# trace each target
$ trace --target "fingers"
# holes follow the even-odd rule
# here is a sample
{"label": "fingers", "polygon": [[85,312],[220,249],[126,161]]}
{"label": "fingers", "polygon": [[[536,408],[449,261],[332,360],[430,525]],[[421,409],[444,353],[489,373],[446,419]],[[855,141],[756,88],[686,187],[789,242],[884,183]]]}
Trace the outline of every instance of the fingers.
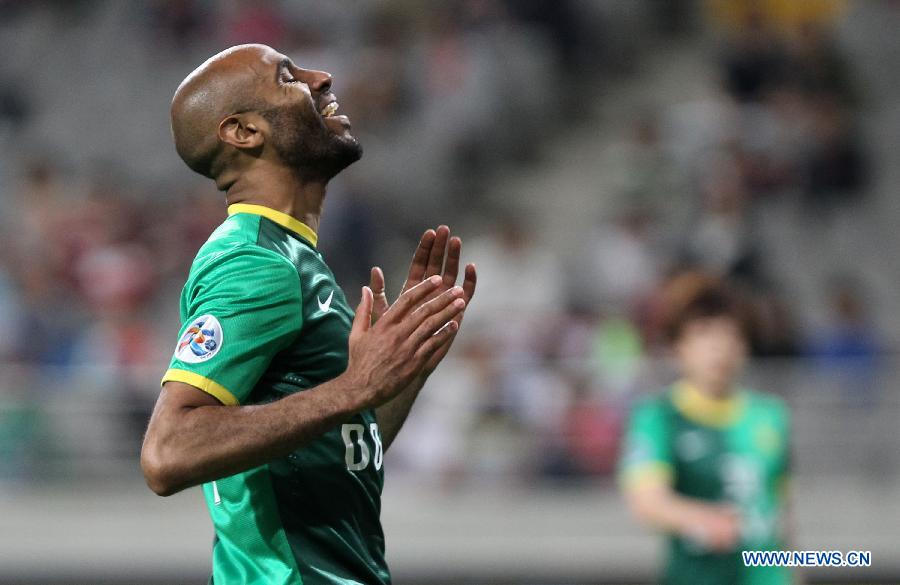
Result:
{"label": "fingers", "polygon": [[440,330],[425,341],[415,354],[415,358],[427,364],[427,369],[432,370],[448,352],[454,340],[459,329],[459,324],[455,321],[450,321],[443,326]]}
{"label": "fingers", "polygon": [[373,300],[372,321],[378,321],[388,309],[389,305],[385,291],[385,280],[382,270],[378,267],[372,267],[370,275],[370,287],[373,293]]}
{"label": "fingers", "polygon": [[392,305],[385,315],[385,322],[397,322],[415,307],[419,306],[426,297],[436,289],[441,282],[440,276],[432,276],[401,294],[400,298]]}
{"label": "fingers", "polygon": [[[456,338],[461,325],[459,316],[463,314],[462,311],[457,317],[436,333],[433,337],[444,336],[446,329],[452,328],[452,333],[447,336],[443,342],[434,345],[433,349],[427,349],[422,355],[425,359],[425,368],[426,375],[430,375],[447,355],[453,344]],[[423,348],[430,343],[429,339],[423,346]]]}
{"label": "fingers", "polygon": [[429,258],[435,241],[436,231],[429,229],[424,232],[416,249],[410,266],[406,283],[402,292],[404,292],[425,278]]}
{"label": "fingers", "polygon": [[[465,308],[465,302],[462,298],[457,298],[439,312],[425,320],[416,330],[410,338],[410,342],[419,347],[423,345],[440,330],[445,327],[451,322],[455,322],[453,318]],[[460,327],[457,322],[455,328]]]}
{"label": "fingers", "polygon": [[351,335],[367,332],[371,325],[371,320],[373,305],[373,295],[372,290],[365,285],[362,289],[361,299],[355,314],[351,329]]}
{"label": "fingers", "polygon": [[425,276],[437,275],[441,274],[444,262],[444,257],[450,233],[449,226],[442,225],[437,228],[434,241],[428,258]]}
{"label": "fingers", "polygon": [[414,346],[418,346],[450,321],[464,309],[466,303],[462,297],[462,288],[454,287],[416,310],[406,327],[409,332],[408,339]]}
{"label": "fingers", "polygon": [[443,274],[443,283],[445,287],[452,287],[456,282],[458,274],[460,256],[462,243],[460,237],[450,237],[448,246]]}
{"label": "fingers", "polygon": [[[473,296],[474,296],[477,282],[477,275],[475,265],[470,263],[466,267],[464,281],[462,286],[463,292],[463,298],[465,299],[467,308]],[[464,316],[464,311],[458,314],[455,318],[455,321],[460,325]]]}
{"label": "fingers", "polygon": [[378,266],[371,268],[370,277],[370,287],[375,297],[384,296],[385,294],[385,279],[382,270]]}
{"label": "fingers", "polygon": [[468,303],[474,296],[477,282],[477,274],[475,265],[471,263],[466,265],[463,285],[464,297]]}

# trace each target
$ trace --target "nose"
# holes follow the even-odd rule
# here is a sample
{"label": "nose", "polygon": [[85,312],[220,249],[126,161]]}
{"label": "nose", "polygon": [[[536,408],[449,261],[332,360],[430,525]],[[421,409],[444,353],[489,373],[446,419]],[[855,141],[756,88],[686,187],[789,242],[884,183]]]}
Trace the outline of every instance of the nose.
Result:
{"label": "nose", "polygon": [[311,91],[318,94],[327,93],[331,87],[333,78],[331,74],[327,72],[315,70],[301,70],[301,80],[308,85]]}

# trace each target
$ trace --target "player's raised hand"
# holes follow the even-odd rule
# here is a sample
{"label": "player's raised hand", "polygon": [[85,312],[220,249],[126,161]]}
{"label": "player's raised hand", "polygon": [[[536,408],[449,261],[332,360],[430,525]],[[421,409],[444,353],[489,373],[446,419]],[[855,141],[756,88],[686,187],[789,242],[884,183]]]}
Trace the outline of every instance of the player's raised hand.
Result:
{"label": "player's raised hand", "polygon": [[[440,294],[456,285],[458,277],[462,247],[462,239],[456,236],[451,236],[450,227],[443,225],[434,230],[434,238],[428,237],[431,230],[427,230],[423,235],[412,261],[407,279],[402,290],[405,291],[427,278],[437,275],[443,279],[435,294]],[[475,292],[476,280],[476,273],[474,264],[467,264],[464,271],[464,279],[463,284],[464,298],[468,304]]]}
{"label": "player's raised hand", "polygon": [[[441,252],[442,259],[435,262],[430,259],[425,271],[425,278],[438,274],[442,275],[442,282],[437,289],[444,290],[454,286],[457,280],[462,246],[461,238],[455,237],[449,237],[449,229],[447,229],[448,242],[446,256]],[[477,282],[477,276],[475,264],[466,264],[462,286],[462,297],[468,306],[474,296]],[[432,373],[437,366],[444,358],[449,351],[455,337],[455,333],[428,358],[422,374],[426,377]],[[460,311],[454,319],[457,332],[462,322],[464,311]]]}
{"label": "player's raised hand", "polygon": [[405,291],[377,323],[373,324],[374,295],[371,289],[364,287],[361,300],[356,312],[349,340],[349,362],[345,375],[351,379],[350,387],[361,394],[364,407],[375,407],[392,399],[420,375],[429,360],[456,332],[458,325],[454,319],[465,307],[462,287],[454,287],[426,301],[442,282],[440,277],[434,276]]}
{"label": "player's raised hand", "polygon": [[[426,267],[436,238],[436,230],[428,229],[423,233],[414,255],[407,278],[401,290],[402,294],[425,278]],[[373,320],[377,321],[388,309],[390,305],[386,295],[385,279],[382,269],[376,266],[371,269],[370,286],[373,292],[374,301],[373,308]]]}
{"label": "player's raised hand", "polygon": [[[400,298],[430,278],[441,277],[437,284],[424,298],[413,297],[423,304],[431,301],[456,287],[459,272],[462,243],[460,237],[452,236],[448,226],[442,225],[435,230],[429,229],[424,232],[415,251]],[[429,341],[427,350],[423,349],[421,354],[426,360],[415,380],[419,388],[449,352],[462,321],[464,311],[460,311],[453,317],[454,325],[446,324],[440,331],[435,340]],[[390,306],[387,298],[384,275],[380,267],[374,267],[371,271],[370,286],[372,297],[371,323],[375,323],[391,312],[397,311],[403,306],[407,311],[412,309],[411,304]],[[477,275],[474,263],[465,266],[461,296],[467,307],[474,295],[477,281]]]}
{"label": "player's raised hand", "polygon": [[[449,227],[441,224],[436,230],[429,229],[424,232],[413,256],[406,280],[401,290],[401,295],[427,278],[437,275],[442,277],[440,285],[428,298],[432,298],[454,286],[458,278],[462,245],[461,238],[451,235]],[[390,307],[385,291],[385,279],[382,271],[378,266],[371,269],[370,286],[374,295],[373,319],[377,321]],[[463,297],[468,305],[475,292],[476,280],[476,272],[474,264],[467,264],[464,272]],[[463,315],[459,315],[456,320],[460,323]]]}
{"label": "player's raised hand", "polygon": [[[458,279],[462,246],[460,237],[452,236],[448,226],[442,225],[436,229],[432,238],[429,229],[424,233],[412,261],[407,280],[404,285],[404,291],[414,286],[423,280],[435,276],[441,276],[441,283],[432,295],[441,294],[455,286]],[[448,335],[444,343],[431,354],[422,373],[425,377],[429,376],[449,351],[464,316],[464,310],[454,317],[456,326],[453,334]],[[468,306],[474,295],[477,282],[477,275],[475,265],[470,263],[465,266],[462,288],[462,297]]]}

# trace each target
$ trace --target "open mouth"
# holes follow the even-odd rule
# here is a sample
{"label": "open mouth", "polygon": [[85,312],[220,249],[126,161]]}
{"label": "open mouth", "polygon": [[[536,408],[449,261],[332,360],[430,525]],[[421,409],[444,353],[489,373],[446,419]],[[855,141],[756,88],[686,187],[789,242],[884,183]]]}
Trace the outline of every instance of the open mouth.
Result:
{"label": "open mouth", "polygon": [[349,118],[345,115],[337,113],[340,106],[333,94],[328,94],[324,100],[324,104],[320,103],[318,112],[322,117],[323,122],[335,132],[340,133],[349,131],[351,124]]}
{"label": "open mouth", "polygon": [[336,101],[332,101],[323,107],[321,111],[321,115],[325,118],[331,117],[335,115],[339,108],[339,103]]}

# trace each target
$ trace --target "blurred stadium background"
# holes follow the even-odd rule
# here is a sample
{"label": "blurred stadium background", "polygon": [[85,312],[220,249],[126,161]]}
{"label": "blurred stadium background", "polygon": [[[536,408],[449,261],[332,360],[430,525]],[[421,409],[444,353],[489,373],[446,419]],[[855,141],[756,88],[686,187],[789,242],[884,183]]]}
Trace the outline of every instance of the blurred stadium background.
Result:
{"label": "blurred stadium background", "polygon": [[373,264],[382,265],[396,286],[422,227],[448,222],[465,239],[464,256],[480,265],[479,293],[457,347],[423,395],[389,457],[384,512],[390,560],[398,583],[640,583],[653,579],[659,541],[628,518],[612,477],[622,422],[632,400],[671,381],[672,370],[658,333],[659,289],[677,270],[691,265],[731,278],[752,290],[760,318],[747,382],[787,398],[795,418],[795,549],[872,550],[873,566],[865,570],[811,569],[803,575],[816,583],[900,581],[900,359],[900,196],[900,1],[581,0],[301,1],[158,0],[145,2],[1,0],[0,5],[0,204],[0,583],[202,583],[208,574],[212,530],[197,489],[163,500],[144,487],[137,461],[140,439],[178,328],[177,296],[195,250],[225,215],[221,195],[182,166],[170,142],[167,104],[179,80],[206,57],[226,46],[253,41],[272,44],[300,63],[334,72],[336,92],[367,151],[363,160],[333,184],[326,207],[321,246],[352,300]]}

